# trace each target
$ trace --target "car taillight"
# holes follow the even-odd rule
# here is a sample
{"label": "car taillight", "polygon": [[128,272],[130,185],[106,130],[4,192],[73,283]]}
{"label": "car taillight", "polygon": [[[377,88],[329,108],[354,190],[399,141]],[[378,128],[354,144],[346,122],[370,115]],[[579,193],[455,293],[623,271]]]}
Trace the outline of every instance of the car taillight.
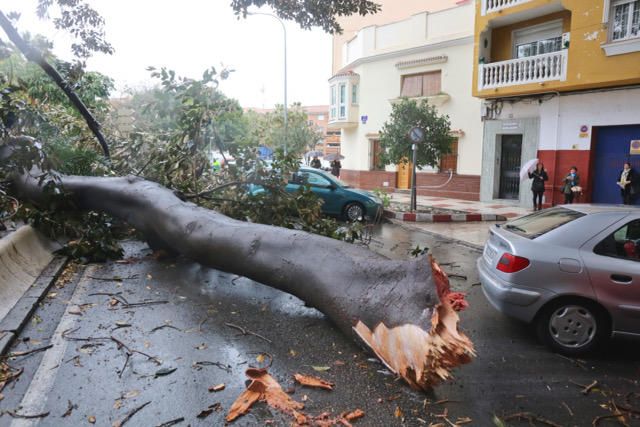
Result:
{"label": "car taillight", "polygon": [[500,259],[498,263],[496,268],[500,271],[507,273],[514,273],[520,271],[524,269],[530,265],[530,261],[526,258],[521,257],[513,255],[508,253],[504,253]]}

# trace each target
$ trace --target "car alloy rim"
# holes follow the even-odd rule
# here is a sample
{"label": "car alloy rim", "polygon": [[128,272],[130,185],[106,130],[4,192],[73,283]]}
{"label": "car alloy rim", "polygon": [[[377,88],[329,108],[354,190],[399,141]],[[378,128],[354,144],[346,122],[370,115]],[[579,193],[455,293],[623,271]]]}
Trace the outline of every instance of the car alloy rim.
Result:
{"label": "car alloy rim", "polygon": [[595,337],[597,325],[597,321],[591,312],[582,306],[568,305],[560,308],[552,313],[549,323],[549,331],[554,340],[559,344],[565,347],[576,348],[582,347],[590,343]]}
{"label": "car alloy rim", "polygon": [[348,208],[347,215],[350,220],[357,220],[362,218],[363,211],[361,207],[357,205],[353,205]]}

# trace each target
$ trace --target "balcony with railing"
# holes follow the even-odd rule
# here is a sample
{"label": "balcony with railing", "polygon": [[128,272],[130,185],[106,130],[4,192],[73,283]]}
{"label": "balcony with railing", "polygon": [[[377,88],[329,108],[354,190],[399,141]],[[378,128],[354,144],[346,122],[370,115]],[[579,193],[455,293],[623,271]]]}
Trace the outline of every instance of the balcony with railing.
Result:
{"label": "balcony with railing", "polygon": [[478,90],[482,90],[528,84],[535,83],[541,83],[551,81],[565,81],[567,74],[568,50],[566,49],[555,52],[497,62],[479,65]]}
{"label": "balcony with railing", "polygon": [[508,8],[512,7],[532,1],[533,0],[482,0],[482,16],[492,13],[501,11]]}

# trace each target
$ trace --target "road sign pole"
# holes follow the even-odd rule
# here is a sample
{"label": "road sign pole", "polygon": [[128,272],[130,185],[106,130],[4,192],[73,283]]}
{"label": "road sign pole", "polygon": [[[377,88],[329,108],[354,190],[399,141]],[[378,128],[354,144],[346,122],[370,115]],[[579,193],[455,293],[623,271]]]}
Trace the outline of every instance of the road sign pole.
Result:
{"label": "road sign pole", "polygon": [[414,212],[417,210],[417,193],[416,172],[417,150],[417,144],[413,142],[412,147],[413,152],[412,167],[412,178],[411,201],[411,211]]}

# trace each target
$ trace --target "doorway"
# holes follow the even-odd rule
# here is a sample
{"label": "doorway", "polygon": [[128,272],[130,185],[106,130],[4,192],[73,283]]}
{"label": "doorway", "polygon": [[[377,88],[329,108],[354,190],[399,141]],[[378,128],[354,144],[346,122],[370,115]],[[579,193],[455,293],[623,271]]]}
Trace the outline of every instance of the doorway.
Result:
{"label": "doorway", "polygon": [[499,199],[515,200],[519,200],[520,182],[520,174],[522,151],[522,145],[523,135],[501,135],[501,155],[500,166]]}
{"label": "doorway", "polygon": [[[619,188],[616,183],[620,179],[619,175],[623,167],[623,162],[630,162],[635,172],[640,174],[640,154],[631,154],[631,140],[640,140],[640,125],[630,125],[628,126],[608,126],[595,128],[595,151],[592,155],[593,159],[593,186],[592,199],[593,203],[621,204],[622,200]],[[635,197],[635,205],[640,204],[640,197]]]}
{"label": "doorway", "polygon": [[411,189],[411,184],[412,164],[408,162],[403,164],[402,162],[397,165],[397,189]]}

